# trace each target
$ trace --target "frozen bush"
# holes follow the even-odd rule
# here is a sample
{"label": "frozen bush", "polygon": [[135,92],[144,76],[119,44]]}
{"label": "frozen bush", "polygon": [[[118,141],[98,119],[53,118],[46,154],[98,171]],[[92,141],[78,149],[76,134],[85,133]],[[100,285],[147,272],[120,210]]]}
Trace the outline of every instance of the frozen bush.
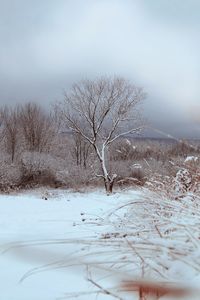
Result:
{"label": "frozen bush", "polygon": [[199,157],[197,156],[187,156],[184,162],[185,165],[189,167],[196,167],[196,166],[199,162]]}
{"label": "frozen bush", "polygon": [[22,174],[20,169],[19,166],[13,164],[9,164],[6,162],[2,162],[1,160],[0,165],[0,190],[6,192],[17,187],[20,183]]}
{"label": "frozen bush", "polygon": [[69,169],[69,174],[66,178],[66,186],[75,190],[80,190],[83,186],[85,187],[89,185],[93,185],[97,186],[99,180],[98,179],[95,175],[92,168],[89,168],[89,166],[86,170],[84,167],[78,166],[73,166],[73,167]]}
{"label": "frozen bush", "polygon": [[22,156],[21,161],[21,165],[23,176],[22,180],[22,184],[33,183],[38,183],[51,185],[55,185],[64,184],[65,178],[67,174],[67,166],[66,162],[62,159],[53,157],[50,155],[45,153],[33,152],[25,152]]}
{"label": "frozen bush", "polygon": [[139,184],[143,185],[145,181],[145,173],[143,168],[141,164],[137,163],[135,164],[134,164],[130,167],[131,173],[130,172],[131,177],[137,180]]}
{"label": "frozen bush", "polygon": [[191,187],[192,182],[192,178],[190,173],[187,169],[183,168],[177,172],[175,179],[175,183],[174,185],[175,191],[176,193],[182,195],[180,194],[185,194]]}
{"label": "frozen bush", "polygon": [[112,161],[111,165],[112,171],[113,172],[117,174],[117,182],[120,186],[129,185],[143,185],[146,179],[144,167],[141,161],[141,165],[138,161],[136,164],[133,164],[133,161],[127,160],[128,161],[122,160],[124,161]]}

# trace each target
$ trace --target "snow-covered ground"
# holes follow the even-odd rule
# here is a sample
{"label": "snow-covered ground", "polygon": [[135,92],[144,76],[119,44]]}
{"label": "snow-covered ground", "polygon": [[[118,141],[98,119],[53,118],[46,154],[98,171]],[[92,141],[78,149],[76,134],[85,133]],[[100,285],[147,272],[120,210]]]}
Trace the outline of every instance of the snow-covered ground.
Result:
{"label": "snow-covered ground", "polygon": [[[77,241],[98,238],[101,232],[106,232],[109,228],[98,226],[98,221],[107,213],[114,210],[120,203],[124,203],[138,198],[140,194],[138,191],[133,191],[118,193],[108,197],[103,191],[99,191],[86,193],[75,193],[62,190],[54,190],[46,192],[40,190],[25,192],[14,195],[0,195],[0,267],[1,300],[49,300],[62,299],[66,293],[84,291],[91,291],[90,284],[85,278],[86,274],[84,266],[70,267],[69,265],[78,264],[75,258],[81,260],[81,251],[85,251],[84,245]],[[95,299],[96,295],[82,294],[81,299]],[[44,200],[45,196],[49,200]]]}
{"label": "snow-covered ground", "polygon": [[[0,273],[1,295],[0,300],[45,300],[70,299],[76,296],[83,300],[91,300],[96,299],[97,291],[102,291],[98,296],[98,300],[105,299],[113,295],[118,299],[138,299],[138,286],[142,286],[155,289],[156,284],[156,293],[160,291],[161,297],[147,299],[175,300],[178,292],[180,298],[190,300],[199,299],[200,265],[200,211],[199,196],[192,194],[188,194],[178,200],[171,198],[166,193],[160,194],[146,190],[137,191],[129,190],[116,193],[109,197],[102,191],[93,191],[82,193],[78,193],[62,190],[37,190],[16,194],[0,196]],[[137,290],[134,294],[128,294],[121,290],[125,287]],[[161,288],[171,288],[171,294],[164,292]]]}

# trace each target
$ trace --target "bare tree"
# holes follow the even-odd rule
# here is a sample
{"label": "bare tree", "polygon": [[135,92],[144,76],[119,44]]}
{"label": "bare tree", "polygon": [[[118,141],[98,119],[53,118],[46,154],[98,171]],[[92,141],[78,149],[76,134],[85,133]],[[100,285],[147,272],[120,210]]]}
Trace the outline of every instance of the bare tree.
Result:
{"label": "bare tree", "polygon": [[17,108],[10,108],[6,106],[2,109],[1,110],[0,114],[1,118],[2,136],[3,140],[4,139],[8,154],[9,152],[11,156],[11,161],[14,162],[17,146],[18,142],[19,124],[19,117]]}
{"label": "bare tree", "polygon": [[138,108],[138,104],[144,99],[145,95],[142,88],[136,87],[124,79],[120,78],[109,79],[107,78],[102,78],[95,81],[87,80],[74,84],[70,92],[65,94],[65,99],[60,105],[60,112],[63,120],[68,127],[75,133],[79,134],[86,141],[91,144],[100,163],[101,173],[96,175],[103,178],[107,194],[112,192],[114,182],[117,176],[116,174],[110,174],[107,165],[108,158],[107,155],[109,146],[119,138],[126,135],[140,131],[143,127]]}
{"label": "bare tree", "polygon": [[87,167],[87,163],[90,152],[91,144],[84,138],[78,133],[75,133],[73,136],[73,144],[71,152],[72,156],[73,157],[75,158],[77,166],[82,166],[85,168]]}
{"label": "bare tree", "polygon": [[48,152],[51,146],[55,134],[55,130],[54,123],[51,118],[48,114],[44,112],[40,106],[34,103],[27,103],[27,104],[19,106],[20,125],[23,136],[25,141],[26,147],[29,151]]}

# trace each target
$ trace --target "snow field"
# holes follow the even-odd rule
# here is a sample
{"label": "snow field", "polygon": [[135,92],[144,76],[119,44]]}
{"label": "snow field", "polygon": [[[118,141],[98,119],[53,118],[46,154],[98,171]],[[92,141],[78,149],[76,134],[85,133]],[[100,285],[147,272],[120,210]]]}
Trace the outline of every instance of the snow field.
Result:
{"label": "snow field", "polygon": [[[18,195],[0,196],[0,210],[1,214],[0,225],[1,252],[0,261],[0,281],[2,285],[1,293],[4,300],[15,300],[36,299],[47,300],[79,298],[93,300],[98,294],[98,299],[106,299],[111,296],[120,299],[138,299],[138,290],[141,285],[156,288],[157,298],[153,295],[145,294],[147,300],[153,299],[174,300],[179,298],[187,300],[195,300],[199,298],[200,268],[200,220],[199,199],[197,195],[190,194],[178,200],[169,199],[166,194],[156,193],[145,190],[120,192],[108,197],[104,192],[98,191],[86,193],[76,193],[59,190],[50,191],[35,191],[23,193]],[[126,293],[127,288],[136,291],[131,293]],[[164,288],[169,290],[168,294],[162,292]],[[44,200],[46,196],[48,200]]]}
{"label": "snow field", "polygon": [[[111,210],[125,198],[130,199],[137,192],[130,192],[123,195],[118,193],[108,197],[101,191],[86,193],[75,193],[59,190],[45,191],[39,191],[26,192],[15,195],[0,195],[0,242],[1,248],[0,265],[1,299],[6,300],[53,300],[61,298],[67,293],[81,291],[89,291],[89,285],[85,277],[85,267],[81,266],[73,267],[67,267],[71,264],[77,264],[76,256],[81,259],[81,252],[88,251],[84,249],[85,245],[79,242],[98,238],[100,234],[104,229],[96,224],[104,216],[105,212]],[[95,295],[91,294],[90,298],[87,294],[80,299],[95,299]],[[48,200],[43,200],[45,194]]]}

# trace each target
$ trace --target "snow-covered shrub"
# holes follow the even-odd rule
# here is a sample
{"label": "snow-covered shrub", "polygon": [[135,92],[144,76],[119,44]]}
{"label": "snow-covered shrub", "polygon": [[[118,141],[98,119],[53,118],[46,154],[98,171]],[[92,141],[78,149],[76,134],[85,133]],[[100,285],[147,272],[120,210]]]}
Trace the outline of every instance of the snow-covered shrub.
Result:
{"label": "snow-covered shrub", "polygon": [[81,188],[90,184],[97,184],[98,180],[95,176],[94,171],[89,165],[86,169],[80,166],[76,166],[73,161],[65,160],[59,157],[56,157],[49,154],[36,152],[25,152],[21,157],[21,167],[23,176],[21,186],[31,186],[35,184],[57,186],[55,187],[63,186],[77,190]]}
{"label": "snow-covered shrub", "polygon": [[186,165],[188,169],[192,175],[192,190],[195,191],[200,190],[200,157],[198,156],[189,156],[185,159],[184,163],[185,167]]}
{"label": "snow-covered shrub", "polygon": [[174,188],[176,193],[182,195],[180,194],[185,194],[186,192],[190,190],[192,182],[192,177],[190,173],[187,169],[183,168],[177,172],[175,179]]}
{"label": "snow-covered shrub", "polygon": [[187,156],[185,160],[184,159],[184,164],[189,167],[196,167],[199,161],[199,157],[197,156]]}
{"label": "snow-covered shrub", "polygon": [[146,143],[144,142],[141,146],[140,142],[138,145],[135,141],[133,142],[127,139],[123,139],[121,140],[120,140],[116,143],[117,144],[112,146],[112,159],[115,160],[132,160],[132,161],[145,159],[151,156],[157,155],[157,149],[155,149],[151,147]]}
{"label": "snow-covered shrub", "polygon": [[139,184],[143,185],[145,181],[145,174],[144,169],[142,165],[138,163],[136,163],[130,166],[131,174],[130,174],[132,178],[136,179],[138,183]]}
{"label": "snow-covered shrub", "polygon": [[200,161],[198,156],[189,156],[181,163],[183,164],[179,165],[179,169],[176,174],[174,181],[174,189],[178,197],[185,195],[188,192],[200,192]]}
{"label": "snow-covered shrub", "polygon": [[74,165],[69,169],[69,173],[67,177],[65,182],[66,186],[75,190],[78,191],[83,187],[85,187],[91,185],[91,186],[93,185],[97,186],[99,183],[99,181],[97,177],[95,176],[93,168],[89,168],[89,165],[87,169],[83,168],[85,167],[78,166],[74,166]]}
{"label": "snow-covered shrub", "polygon": [[194,156],[190,156],[186,158],[179,156],[181,157],[172,158],[168,161],[157,161],[153,159],[146,160],[146,164],[149,166],[145,169],[147,179],[146,186],[152,190],[157,191],[163,191],[169,195],[173,196],[180,198],[188,192],[193,192],[200,191],[200,168],[199,161],[198,157]]}
{"label": "snow-covered shrub", "polygon": [[150,158],[149,160],[145,160],[145,165],[144,167],[147,179],[145,183],[146,187],[154,191],[161,192],[165,191],[166,195],[172,192],[173,191],[172,187],[173,179],[176,174],[177,170],[175,166],[171,164],[168,160],[164,161],[153,159],[155,158]]}
{"label": "snow-covered shrub", "polygon": [[65,185],[67,183],[69,175],[69,172],[66,170],[58,170],[57,172],[56,170],[55,177],[56,181],[61,184]]}
{"label": "snow-covered shrub", "polygon": [[8,192],[9,190],[17,188],[17,187],[19,184],[20,183],[22,174],[19,166],[18,165],[10,164],[6,162],[0,161],[0,190],[3,191]]}
{"label": "snow-covered shrub", "polygon": [[124,161],[112,161],[111,165],[112,171],[113,173],[117,174],[117,183],[121,186],[128,185],[132,186],[133,185],[143,185],[146,179],[146,176],[144,168],[144,163],[140,162],[133,164],[133,161],[128,160],[126,161],[122,160]]}
{"label": "snow-covered shrub", "polygon": [[67,173],[67,166],[66,162],[62,159],[53,157],[49,154],[36,152],[26,152],[22,154],[21,163],[21,167],[23,175],[22,184],[33,183],[33,184],[38,183],[44,184],[55,185],[64,184]]}

